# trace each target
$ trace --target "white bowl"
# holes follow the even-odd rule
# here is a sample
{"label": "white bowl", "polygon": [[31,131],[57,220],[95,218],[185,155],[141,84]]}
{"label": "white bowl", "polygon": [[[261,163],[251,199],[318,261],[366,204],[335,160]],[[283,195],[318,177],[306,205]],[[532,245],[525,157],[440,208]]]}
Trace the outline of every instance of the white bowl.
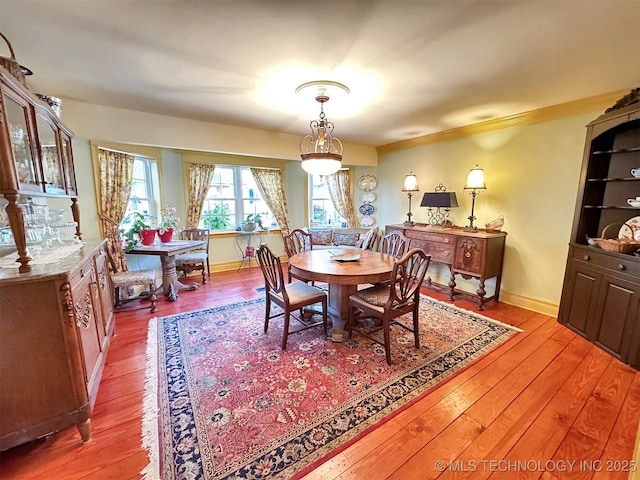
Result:
{"label": "white bowl", "polygon": [[636,200],[628,200],[628,204],[633,207],[635,208],[639,208],[640,206],[640,201]]}

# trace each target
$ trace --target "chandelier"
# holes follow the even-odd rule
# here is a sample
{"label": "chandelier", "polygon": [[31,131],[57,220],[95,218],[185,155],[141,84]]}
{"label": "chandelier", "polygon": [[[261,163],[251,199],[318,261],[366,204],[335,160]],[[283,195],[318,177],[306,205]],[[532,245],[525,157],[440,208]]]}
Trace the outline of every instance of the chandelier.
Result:
{"label": "chandelier", "polygon": [[318,93],[315,97],[316,101],[320,103],[320,111],[319,120],[311,120],[310,125],[311,133],[302,138],[299,147],[302,160],[302,168],[310,174],[321,175],[327,175],[337,172],[341,167],[343,148],[342,142],[337,138],[333,136],[334,124],[326,119],[324,104],[329,101],[328,87],[336,87],[349,93],[349,88],[340,83],[331,81],[313,81],[302,84],[296,90],[296,94],[308,87],[318,87]]}

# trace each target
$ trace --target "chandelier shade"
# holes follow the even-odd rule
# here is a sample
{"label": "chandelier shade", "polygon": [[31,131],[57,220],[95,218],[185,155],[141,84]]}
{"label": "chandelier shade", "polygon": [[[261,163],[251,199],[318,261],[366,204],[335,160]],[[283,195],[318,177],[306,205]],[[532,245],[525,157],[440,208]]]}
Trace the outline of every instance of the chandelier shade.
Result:
{"label": "chandelier shade", "polygon": [[[304,83],[296,89],[296,93],[305,88],[312,86],[319,87],[319,93],[314,99],[321,104],[319,120],[312,120],[309,125],[311,133],[304,136],[300,142],[299,146],[303,169],[310,174],[327,175],[337,172],[341,167],[343,148],[342,142],[337,138],[333,136],[334,124],[326,119],[324,104],[330,100],[326,90],[326,81]],[[331,86],[337,86],[344,89],[349,94],[348,87],[336,82],[331,82]]]}

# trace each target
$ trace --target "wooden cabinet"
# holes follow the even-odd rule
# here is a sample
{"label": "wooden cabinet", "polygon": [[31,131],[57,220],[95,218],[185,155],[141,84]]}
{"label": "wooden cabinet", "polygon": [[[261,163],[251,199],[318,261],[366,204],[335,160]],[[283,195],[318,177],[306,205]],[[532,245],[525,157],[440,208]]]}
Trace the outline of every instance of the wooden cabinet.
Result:
{"label": "wooden cabinet", "polygon": [[106,262],[105,241],[86,242],[79,251],[54,264],[34,265],[31,272],[22,274],[7,268],[0,269],[0,381],[0,451],[74,425],[78,428],[84,442],[90,440],[90,418],[110,342],[114,329],[111,282]]}
{"label": "wooden cabinet", "polygon": [[[626,199],[640,196],[640,179],[633,176],[630,171],[640,167],[640,106],[637,90],[635,94],[636,103],[620,100],[623,106],[606,113],[588,125],[579,190],[571,237],[559,312],[558,321],[591,341],[622,361],[640,369],[639,347],[640,339],[640,256],[606,251],[588,244],[587,237],[600,237],[603,231],[615,227],[614,236],[622,223],[640,221],[640,210],[629,205]],[[636,239],[640,239],[640,231],[635,233]],[[627,99],[633,98],[633,91]]]}
{"label": "wooden cabinet", "polygon": [[71,209],[74,220],[77,224],[76,235],[81,238],[77,200],[77,189],[71,144],[72,133],[62,124],[51,108],[34,95],[5,69],[0,65],[0,191],[8,202],[6,209],[13,237],[18,252],[19,272],[24,273],[31,271],[31,267],[26,245],[25,223],[20,198],[26,196],[62,196],[71,198]]}
{"label": "wooden cabinet", "polygon": [[[410,239],[410,246],[420,248],[431,257],[432,262],[448,265],[451,275],[448,287],[450,301],[454,299],[455,295],[467,293],[456,289],[456,275],[461,275],[464,279],[475,278],[479,280],[479,286],[475,297],[478,303],[478,309],[483,310],[483,304],[492,299],[498,301],[501,281],[506,236],[506,232],[488,232],[481,230],[477,232],[466,232],[461,228],[457,227],[447,228],[439,228],[417,223],[415,226],[393,225],[386,225],[385,234],[389,233],[394,230],[401,232],[404,236]],[[494,296],[486,297],[485,280],[496,277]]]}

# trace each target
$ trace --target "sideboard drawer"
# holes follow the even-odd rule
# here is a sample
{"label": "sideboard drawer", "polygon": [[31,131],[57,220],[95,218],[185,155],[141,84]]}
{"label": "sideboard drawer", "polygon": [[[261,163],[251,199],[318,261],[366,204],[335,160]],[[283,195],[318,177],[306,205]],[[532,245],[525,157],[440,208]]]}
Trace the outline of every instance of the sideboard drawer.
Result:
{"label": "sideboard drawer", "polygon": [[443,234],[437,233],[418,230],[405,230],[405,236],[410,239],[422,240],[427,242],[448,244],[452,245],[454,241],[454,236],[449,234]]}

